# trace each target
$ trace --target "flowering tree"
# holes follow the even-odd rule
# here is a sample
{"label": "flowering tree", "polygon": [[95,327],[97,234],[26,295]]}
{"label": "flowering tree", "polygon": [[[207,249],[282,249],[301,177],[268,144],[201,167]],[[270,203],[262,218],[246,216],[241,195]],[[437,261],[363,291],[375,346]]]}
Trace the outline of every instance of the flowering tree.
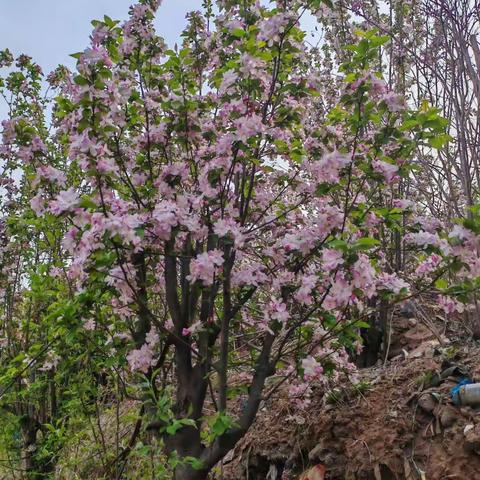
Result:
{"label": "flowering tree", "polygon": [[[328,38],[332,39],[327,48],[333,45],[337,62],[348,56],[349,52],[342,48],[345,41],[333,42],[337,38],[350,38],[355,28],[377,28],[382,33],[390,36],[389,45],[378,51],[378,63],[395,92],[404,92],[412,105],[421,105],[425,100],[441,109],[443,115],[448,118],[447,136],[439,135],[430,142],[441,149],[419,148],[412,161],[421,166],[414,174],[399,185],[411,200],[415,200],[418,210],[443,221],[445,231],[452,229],[457,217],[468,217],[475,223],[478,194],[478,163],[476,157],[477,136],[478,70],[480,59],[477,37],[479,29],[478,2],[473,0],[461,2],[444,0],[415,2],[390,0],[379,0],[371,2],[345,1],[332,14],[323,18]],[[464,325],[478,331],[478,307],[475,300],[470,298],[474,302],[464,312]],[[402,266],[402,255],[398,255],[397,265]],[[402,253],[408,252],[409,246],[403,244]]]}
{"label": "flowering tree", "polygon": [[[90,46],[77,56],[77,72],[59,69],[48,78],[58,94],[53,101],[51,130],[47,130],[37,87],[31,100],[11,109],[11,118],[3,123],[2,157],[8,167],[3,177],[16,208],[6,207],[5,257],[17,259],[16,267],[1,270],[6,275],[21,275],[15,284],[25,294],[13,305],[7,289],[5,313],[19,318],[29,307],[31,321],[4,332],[13,349],[5,353],[11,367],[2,377],[8,383],[33,374],[33,380],[18,383],[17,394],[35,404],[30,430],[36,432],[44,423],[67,422],[74,408],[95,409],[105,387],[119,400],[132,397],[141,405],[131,439],[103,462],[104,471],[119,479],[143,428],[155,433],[177,479],[202,479],[240,440],[254,420],[262,400],[288,381],[291,399],[306,403],[312,382],[337,382],[355,373],[348,353],[361,349],[359,329],[368,327],[371,299],[397,300],[409,294],[410,285],[393,273],[388,243],[401,228],[413,205],[395,198],[396,183],[411,172],[410,157],[416,147],[442,133],[445,125],[435,109],[410,110],[369,65],[387,39],[371,31],[361,34],[341,72],[344,80],[337,107],[321,116],[322,81],[312,66],[299,21],[304,12],[328,13],[327,2],[279,2],[271,9],[250,0],[243,2],[217,1],[218,15],[207,1],[204,13],[191,13],[181,49],[169,50],[154,31],[153,21],[159,2],[145,0],[131,8],[130,19],[122,26],[108,18],[95,22]],[[32,73],[6,86],[20,99],[24,85],[38,86],[38,69],[26,58],[23,66]],[[418,282],[433,283],[442,267],[434,256],[417,273]],[[55,394],[48,405],[40,406],[38,380],[44,389],[48,377]],[[432,241],[416,231],[408,238],[421,249]],[[63,443],[57,428],[49,443]],[[12,245],[23,246],[12,256]],[[3,63],[14,61],[4,52]]]}

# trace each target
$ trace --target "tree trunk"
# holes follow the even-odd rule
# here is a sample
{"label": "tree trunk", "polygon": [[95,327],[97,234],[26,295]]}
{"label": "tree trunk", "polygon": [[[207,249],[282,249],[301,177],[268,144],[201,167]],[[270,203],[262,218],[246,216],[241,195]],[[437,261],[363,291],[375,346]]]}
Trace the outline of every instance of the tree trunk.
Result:
{"label": "tree trunk", "polygon": [[21,427],[22,437],[23,443],[22,448],[21,459],[22,469],[29,475],[33,474],[35,470],[35,459],[36,445],[37,423],[35,420],[27,416],[23,421]]}
{"label": "tree trunk", "polygon": [[40,460],[36,457],[38,447],[37,442],[37,434],[40,429],[40,423],[34,418],[27,415],[22,419],[21,428],[22,438],[21,467],[26,473],[26,477],[30,480],[37,480],[49,478],[54,469],[55,463],[51,458],[45,457]]}
{"label": "tree trunk", "polygon": [[174,480],[206,480],[208,476],[208,471],[204,470],[194,470],[191,466],[185,465],[186,466],[181,466],[176,469],[174,475]]}

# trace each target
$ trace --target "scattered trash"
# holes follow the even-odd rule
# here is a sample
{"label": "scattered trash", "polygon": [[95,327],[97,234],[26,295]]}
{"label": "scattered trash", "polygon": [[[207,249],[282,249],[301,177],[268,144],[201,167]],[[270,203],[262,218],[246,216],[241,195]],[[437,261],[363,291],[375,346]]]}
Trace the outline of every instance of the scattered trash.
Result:
{"label": "scattered trash", "polygon": [[461,405],[477,406],[480,405],[480,383],[469,383],[464,385],[459,388],[458,395],[459,401]]}
{"label": "scattered trash", "polygon": [[459,378],[459,382],[468,379],[467,375],[468,375],[466,368],[460,365],[452,365],[447,368],[443,369],[440,373],[437,372],[433,374],[430,380],[426,383],[425,387],[436,387],[443,383],[447,378],[452,377]]}
{"label": "scattered trash", "polygon": [[[453,403],[458,406],[462,404],[465,405],[469,403],[464,403],[466,399],[464,394],[461,394],[462,388],[468,385],[473,384],[472,380],[467,378],[463,378],[450,390],[449,395],[451,398]],[[478,390],[476,394],[478,400],[477,401],[480,405],[480,384],[476,384]]]}
{"label": "scattered trash", "polygon": [[474,429],[474,425],[473,424],[469,424],[467,425],[466,425],[463,432],[465,436],[469,431],[470,431]]}

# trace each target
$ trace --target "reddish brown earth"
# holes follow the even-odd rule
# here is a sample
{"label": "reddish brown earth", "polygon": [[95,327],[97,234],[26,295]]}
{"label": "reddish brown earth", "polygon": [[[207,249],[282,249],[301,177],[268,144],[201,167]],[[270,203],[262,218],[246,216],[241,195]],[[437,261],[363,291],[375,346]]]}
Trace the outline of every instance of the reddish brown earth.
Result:
{"label": "reddish brown earth", "polygon": [[319,392],[306,412],[295,410],[284,394],[265,404],[254,427],[226,460],[223,469],[225,480],[281,480],[292,479],[309,478],[308,469],[318,464],[325,468],[325,480],[444,480],[449,479],[480,480],[480,408],[456,407],[451,403],[448,392],[463,375],[480,382],[480,346],[472,340],[466,340],[450,332],[449,339],[438,333],[443,325],[425,325],[416,320],[398,319],[394,321],[394,330],[388,356],[390,360],[379,366],[362,370],[361,379],[368,386],[362,393],[348,386],[333,405],[326,402],[323,392]]}

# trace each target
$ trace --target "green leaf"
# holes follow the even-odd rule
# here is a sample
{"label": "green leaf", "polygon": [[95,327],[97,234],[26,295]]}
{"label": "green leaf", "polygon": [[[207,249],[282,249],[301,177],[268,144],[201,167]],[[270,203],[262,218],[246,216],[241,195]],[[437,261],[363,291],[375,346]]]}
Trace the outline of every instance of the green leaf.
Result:
{"label": "green leaf", "polygon": [[369,323],[362,321],[355,321],[354,324],[355,327],[367,329],[371,327]]}
{"label": "green leaf", "polygon": [[450,135],[446,134],[442,134],[434,137],[429,138],[428,141],[429,145],[435,149],[439,149],[443,147],[450,141],[453,139]]}
{"label": "green leaf", "polygon": [[216,438],[224,434],[226,431],[235,426],[234,419],[227,415],[221,412],[220,412],[210,419],[210,427],[212,434],[213,438]]}
{"label": "green leaf", "polygon": [[234,37],[238,38],[242,38],[246,36],[246,31],[242,29],[238,28],[236,29],[234,29],[231,33]]}
{"label": "green leaf", "polygon": [[80,75],[78,75],[74,77],[74,81],[76,85],[83,86],[88,85],[89,82],[88,81],[86,78]]}
{"label": "green leaf", "polygon": [[80,200],[79,205],[81,208],[90,209],[88,208],[95,209],[97,208],[97,204],[87,195],[83,195]]}
{"label": "green leaf", "polygon": [[442,290],[447,288],[448,287],[448,283],[445,279],[439,278],[435,283],[435,287],[438,289]]}
{"label": "green leaf", "polygon": [[336,239],[328,243],[328,247],[344,251],[347,251],[348,249],[348,243],[343,240]]}
{"label": "green leaf", "polygon": [[390,37],[387,35],[383,35],[385,36],[375,36],[371,38],[370,37],[370,41],[371,47],[376,47],[380,46],[384,44],[390,40]]}
{"label": "green leaf", "polygon": [[183,458],[183,459],[186,463],[190,464],[193,469],[196,470],[201,470],[203,467],[203,462],[199,459],[195,457],[188,456]]}
{"label": "green leaf", "polygon": [[358,239],[352,247],[353,251],[362,250],[368,250],[381,244],[382,243],[378,240],[370,237],[363,237],[359,239]]}

